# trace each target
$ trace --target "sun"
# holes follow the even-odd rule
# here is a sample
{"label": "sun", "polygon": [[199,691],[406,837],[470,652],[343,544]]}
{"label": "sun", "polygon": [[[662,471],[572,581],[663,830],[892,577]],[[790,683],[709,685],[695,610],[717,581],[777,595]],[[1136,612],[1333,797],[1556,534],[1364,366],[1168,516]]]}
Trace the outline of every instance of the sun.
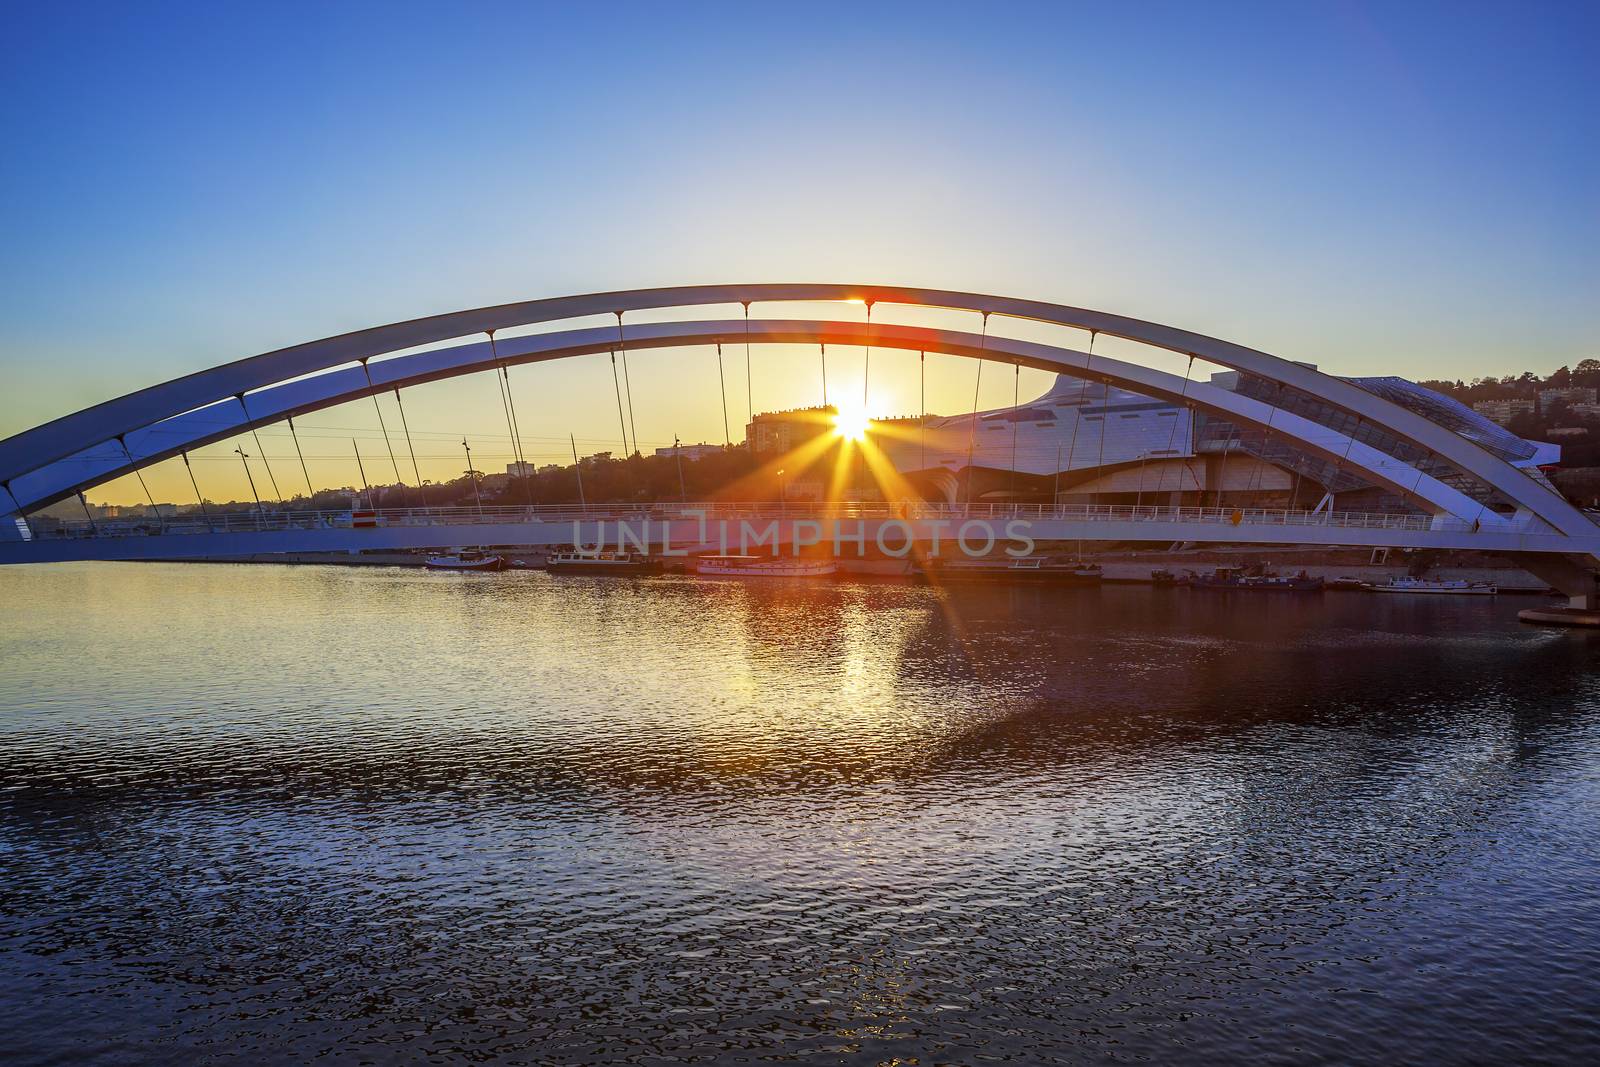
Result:
{"label": "sun", "polygon": [[870,427],[870,420],[864,408],[856,405],[844,405],[839,408],[834,417],[834,431],[837,437],[858,442],[865,438]]}

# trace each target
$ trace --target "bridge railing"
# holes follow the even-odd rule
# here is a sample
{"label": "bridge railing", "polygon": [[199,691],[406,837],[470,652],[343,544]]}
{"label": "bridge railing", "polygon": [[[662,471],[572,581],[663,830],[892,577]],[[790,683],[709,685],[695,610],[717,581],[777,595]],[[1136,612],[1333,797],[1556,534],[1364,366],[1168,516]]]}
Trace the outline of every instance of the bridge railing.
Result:
{"label": "bridge railing", "polygon": [[76,521],[34,527],[38,538],[120,537],[379,527],[440,527],[606,521],[753,519],[940,520],[956,522],[968,519],[1291,527],[1425,531],[1467,531],[1474,526],[1458,519],[1383,512],[1340,512],[1282,509],[1072,504],[1042,505],[849,502],[716,502],[636,505],[556,505],[399,508],[364,510],[257,510]]}

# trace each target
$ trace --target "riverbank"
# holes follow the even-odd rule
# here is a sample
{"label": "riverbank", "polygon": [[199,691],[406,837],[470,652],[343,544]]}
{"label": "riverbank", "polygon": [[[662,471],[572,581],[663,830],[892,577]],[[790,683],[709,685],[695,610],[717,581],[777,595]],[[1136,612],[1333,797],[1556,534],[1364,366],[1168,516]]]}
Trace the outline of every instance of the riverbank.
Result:
{"label": "riverbank", "polygon": [[[1346,577],[1377,584],[1419,573],[1431,579],[1491,583],[1507,594],[1543,595],[1551,592],[1547,583],[1505,561],[1475,553],[1442,554],[1432,563],[1412,553],[1392,552],[1383,562],[1373,563],[1373,553],[1365,550],[1316,550],[1251,546],[1234,549],[1214,546],[1202,549],[1171,551],[1099,551],[1086,547],[1083,557],[1100,565],[1105,583],[1150,584],[1154,570],[1206,573],[1218,567],[1260,563],[1277,573],[1300,573],[1329,580]],[[198,562],[259,563],[358,567],[421,567],[427,553],[377,551],[352,553],[301,553],[216,557]],[[877,578],[910,577],[916,572],[910,559],[846,556],[837,559],[841,574]],[[543,569],[548,552],[543,549],[496,549],[514,569]],[[1057,551],[1076,555],[1076,545],[1070,552],[1064,548]]]}

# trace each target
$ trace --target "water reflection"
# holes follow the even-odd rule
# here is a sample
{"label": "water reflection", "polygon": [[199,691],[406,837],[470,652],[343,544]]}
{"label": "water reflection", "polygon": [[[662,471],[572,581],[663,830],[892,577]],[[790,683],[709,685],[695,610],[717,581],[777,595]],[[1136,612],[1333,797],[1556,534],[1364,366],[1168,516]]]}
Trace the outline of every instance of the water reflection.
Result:
{"label": "water reflection", "polygon": [[85,565],[0,572],[13,623],[0,638],[0,846],[8,873],[0,915],[0,997],[31,1060],[99,1052],[117,1063],[246,1054],[255,1059],[464,1057],[545,1062],[831,1059],[839,1062],[1275,1058],[1384,1061],[1544,1056],[1576,1062],[1599,1050],[1600,899],[1594,639],[1518,627],[1514,602],[1403,602],[1352,595],[1277,599],[1148,590],[930,589],[884,584],[779,585],[263,567]]}

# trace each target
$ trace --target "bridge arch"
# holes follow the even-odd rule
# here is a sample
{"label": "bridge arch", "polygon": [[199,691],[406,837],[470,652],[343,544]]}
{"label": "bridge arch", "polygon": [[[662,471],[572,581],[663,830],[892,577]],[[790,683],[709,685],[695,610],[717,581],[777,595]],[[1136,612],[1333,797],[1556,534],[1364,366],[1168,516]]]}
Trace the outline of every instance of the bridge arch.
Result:
{"label": "bridge arch", "polygon": [[[1449,462],[1564,534],[1592,534],[1593,524],[1552,490],[1450,429],[1341,379],[1253,349],[1156,323],[1046,302],[928,289],[830,284],[763,284],[678,287],[553,298],[433,316],[313,341],[205,370],[86,408],[0,442],[0,481],[18,510],[32,509],[176,453],[175,440],[193,441],[185,449],[283,418],[383,390],[486,368],[487,342],[371,361],[372,387],[358,368],[332,368],[475,333],[594,315],[698,305],[841,300],[963,310],[1072,327],[1127,339],[1233,368],[1319,397]],[[971,333],[805,320],[724,320],[706,323],[629,325],[622,335],[629,347],[658,347],[742,340],[748,327],[753,342],[858,344],[912,348],[911,337],[894,331],[921,331],[914,347],[1036,366],[1120,384],[1165,397],[1175,376],[1130,363],[989,335],[974,348]],[[1436,513],[1491,520],[1478,503],[1406,464],[1308,420],[1293,423],[1281,409],[1272,416],[1271,430],[1324,457],[1329,446],[1342,449],[1343,463]],[[616,348],[618,327],[507,339],[498,346],[502,362],[530,362]],[[1183,400],[1255,425],[1265,405],[1206,384],[1189,382]],[[208,437],[192,425],[210,407],[248,394],[251,411]],[[514,350],[523,342],[562,336],[567,343],[543,353]],[[423,371],[415,361],[445,353],[456,359]]]}
{"label": "bridge arch", "polygon": [[[1430,513],[1493,525],[1506,521],[1472,498],[1388,454],[1313,421],[1226,389],[1118,359],[1031,342],[931,328],[806,320],[754,320],[748,326],[752,343],[861,345],[915,351],[929,351],[1005,362],[1102,382],[1214,413],[1242,425],[1269,430],[1308,452],[1358,472]],[[521,365],[605,352],[617,346],[613,331],[600,328],[509,338],[493,347],[483,342],[413,354],[270,387],[249,395],[249,404],[223,404],[188,412],[124,435],[120,441],[42,468],[11,483],[21,499],[57,499],[176,455],[269,424],[387,391],[492,369],[499,364]],[[657,323],[636,327],[629,344],[643,350],[709,345],[746,336],[743,321]]]}

